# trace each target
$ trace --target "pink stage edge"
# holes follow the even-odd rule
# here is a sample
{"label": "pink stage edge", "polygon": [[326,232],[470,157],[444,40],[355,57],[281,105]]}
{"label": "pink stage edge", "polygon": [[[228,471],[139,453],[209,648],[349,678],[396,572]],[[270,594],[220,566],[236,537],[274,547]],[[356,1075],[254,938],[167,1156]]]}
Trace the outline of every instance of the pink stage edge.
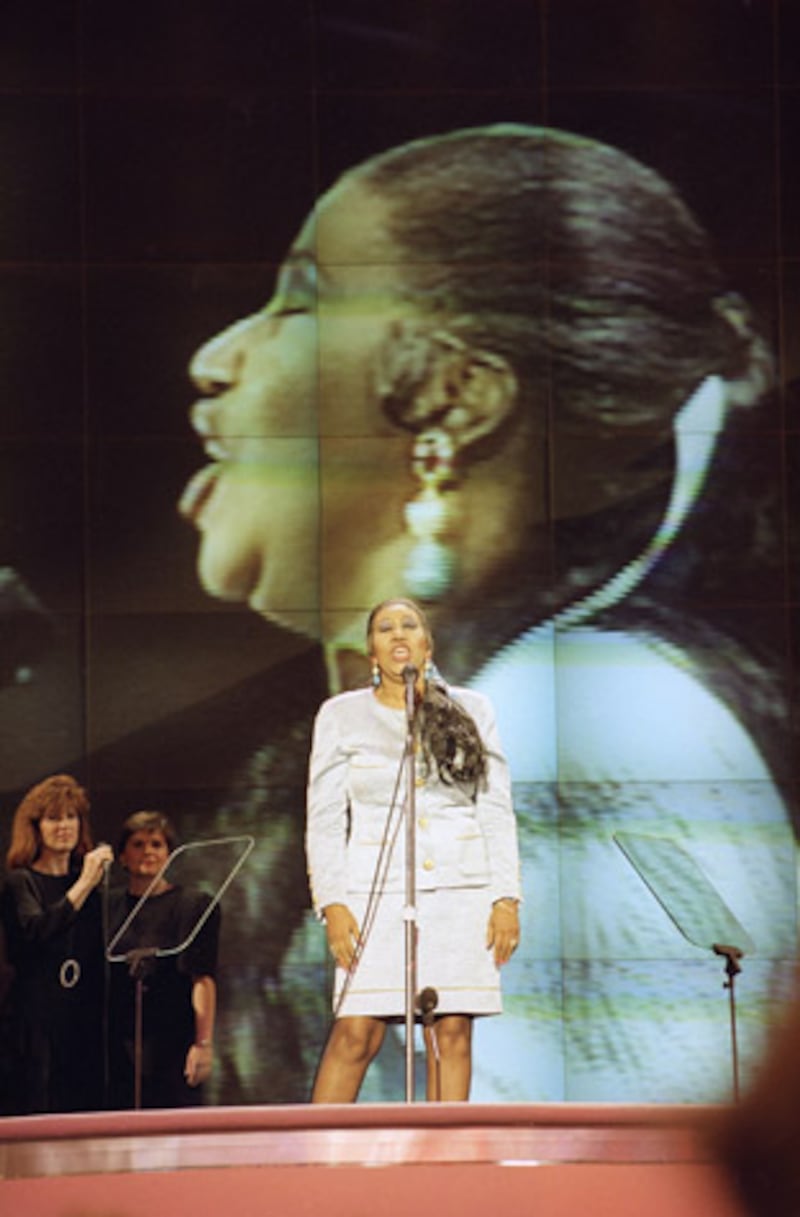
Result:
{"label": "pink stage edge", "polygon": [[706,1145],[716,1109],[691,1106],[430,1104],[416,1103],[195,1109],[0,1119],[0,1213],[5,1217],[200,1217],[213,1213],[225,1217],[428,1217],[573,1217],[689,1217],[745,1217]]}

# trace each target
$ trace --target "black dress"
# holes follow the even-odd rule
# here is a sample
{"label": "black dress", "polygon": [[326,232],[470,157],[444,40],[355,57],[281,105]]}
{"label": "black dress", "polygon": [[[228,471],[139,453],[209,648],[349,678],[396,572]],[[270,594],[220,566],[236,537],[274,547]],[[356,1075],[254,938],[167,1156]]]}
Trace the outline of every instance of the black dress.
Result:
{"label": "black dress", "polygon": [[12,1063],[12,1109],[19,1114],[100,1110],[104,1105],[104,959],[100,894],[94,891],[78,911],[65,896],[77,877],[78,871],[62,876],[43,874],[28,868],[15,868],[6,875],[2,904],[9,962],[15,973],[8,1001],[8,1025],[13,1044]]}
{"label": "black dress", "polygon": [[[141,958],[142,1003],[141,1106],[147,1108],[195,1106],[203,1103],[203,1086],[190,1087],[183,1076],[187,1053],[195,1039],[195,1023],[191,997],[194,979],[203,975],[215,978],[221,909],[216,905],[193,941],[179,953]],[[162,893],[149,897],[110,954],[117,956],[150,947],[171,950],[188,938],[209,904],[208,896],[175,886]],[[114,1109],[133,1108],[135,1101],[135,1025],[137,972],[131,961],[110,963],[109,1057],[109,1106]],[[114,896],[110,918],[112,937],[140,899],[125,891]]]}

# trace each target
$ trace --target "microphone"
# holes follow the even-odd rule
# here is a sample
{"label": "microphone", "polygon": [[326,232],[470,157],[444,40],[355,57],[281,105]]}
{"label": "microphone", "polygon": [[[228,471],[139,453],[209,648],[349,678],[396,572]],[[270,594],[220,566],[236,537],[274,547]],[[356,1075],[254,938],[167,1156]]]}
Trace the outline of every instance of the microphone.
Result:
{"label": "microphone", "polygon": [[433,1014],[438,1004],[438,994],[435,988],[431,987],[425,987],[420,993],[417,998],[417,1005],[421,1013],[423,1025],[431,1025],[433,1021]]}
{"label": "microphone", "polygon": [[413,665],[409,663],[404,666],[402,673],[405,689],[405,705],[408,729],[411,730],[415,713],[415,703],[416,681],[418,673],[417,668]]}

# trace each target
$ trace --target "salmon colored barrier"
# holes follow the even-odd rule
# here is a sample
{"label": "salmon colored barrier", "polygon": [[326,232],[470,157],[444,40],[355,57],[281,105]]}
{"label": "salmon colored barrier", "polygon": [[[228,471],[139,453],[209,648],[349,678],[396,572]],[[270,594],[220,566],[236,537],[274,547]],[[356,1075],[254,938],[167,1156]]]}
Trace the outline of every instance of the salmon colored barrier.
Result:
{"label": "salmon colored barrier", "polygon": [[714,1112],[705,1108],[578,1105],[363,1104],[352,1107],[300,1106],[113,1113],[0,1120],[0,1213],[28,1217],[136,1217],[163,1213],[173,1217],[235,1214],[239,1217],[397,1217],[401,1214],[471,1217],[587,1214],[591,1217],[682,1217],[699,1212],[705,1217],[745,1217],[705,1147],[704,1132]]}

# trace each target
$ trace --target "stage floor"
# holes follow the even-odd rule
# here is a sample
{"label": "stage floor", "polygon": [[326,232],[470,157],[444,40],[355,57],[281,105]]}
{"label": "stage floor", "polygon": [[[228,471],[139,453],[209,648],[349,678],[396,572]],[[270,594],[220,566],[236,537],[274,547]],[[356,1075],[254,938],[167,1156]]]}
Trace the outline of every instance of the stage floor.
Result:
{"label": "stage floor", "polygon": [[389,1217],[415,1209],[463,1217],[539,1213],[554,1217],[580,1212],[595,1217],[624,1217],[635,1212],[647,1217],[742,1217],[708,1149],[706,1133],[716,1115],[713,1108],[676,1106],[427,1104],[429,1103],[225,1108],[48,1116],[0,1120],[0,1212],[12,1217],[132,1217],[145,1213],[178,1217],[230,1211],[232,1217],[269,1213],[281,1217]]}

